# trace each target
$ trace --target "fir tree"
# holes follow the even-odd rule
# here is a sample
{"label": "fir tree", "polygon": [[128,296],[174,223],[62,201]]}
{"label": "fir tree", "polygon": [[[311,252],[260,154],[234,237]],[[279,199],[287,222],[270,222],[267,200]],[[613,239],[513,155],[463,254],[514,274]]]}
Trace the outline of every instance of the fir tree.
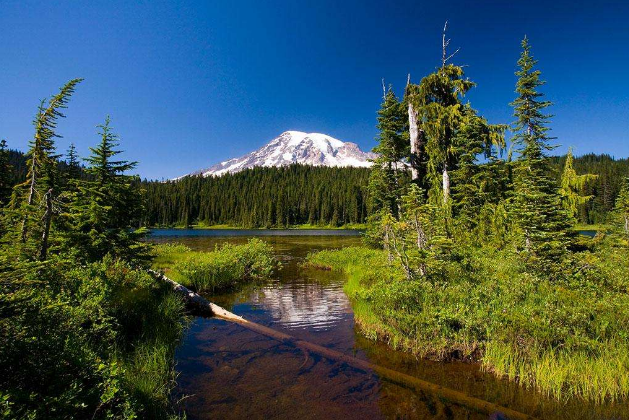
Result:
{"label": "fir tree", "polygon": [[559,262],[565,253],[568,241],[569,219],[561,206],[561,200],[555,179],[551,175],[551,171],[546,152],[551,149],[548,124],[550,115],[544,114],[543,110],[551,105],[550,101],[542,100],[543,94],[537,91],[544,82],[540,80],[540,71],[535,68],[536,61],[531,54],[529,43],[526,36],[522,42],[523,51],[518,62],[519,70],[515,73],[518,78],[516,86],[517,97],[512,103],[516,119],[512,128],[514,133],[513,141],[519,156],[514,165],[514,195],[512,201],[512,211],[513,219],[520,231],[524,249],[531,258],[551,262]]}
{"label": "fir tree", "polygon": [[401,162],[404,157],[408,155],[408,142],[406,136],[407,119],[404,107],[395,95],[391,87],[385,91],[383,86],[383,102],[377,116],[378,123],[377,127],[379,131],[378,144],[372,151],[378,155],[373,161],[369,184],[369,191],[372,211],[376,212],[385,209],[397,217],[399,209],[399,200],[403,192],[406,178],[405,169]]}
{"label": "fir tree", "polygon": [[618,196],[616,200],[615,209],[619,217],[623,230],[626,235],[629,235],[629,177],[625,177],[623,181],[621,189]]}
{"label": "fir tree", "polygon": [[[450,41],[446,39],[445,33],[447,26],[446,22],[443,35],[441,66],[433,73],[423,78],[419,85],[408,85],[406,92],[406,99],[416,114],[424,148],[421,164],[425,166],[423,171],[427,178],[419,184],[428,190],[429,199],[435,204],[450,206],[451,172],[457,169],[462,156],[467,154],[470,164],[475,158],[476,154],[493,145],[504,147],[502,129],[490,125],[467,104],[462,103],[464,95],[476,85],[466,78],[462,67],[447,63],[455,54],[448,56],[446,50]],[[473,140],[470,136],[477,136]]]}
{"label": "fir tree", "polygon": [[81,170],[78,155],[74,143],[71,143],[66,153],[67,159],[66,158],[67,171],[67,175],[68,179],[73,180],[79,179]]}
{"label": "fir tree", "polygon": [[113,159],[122,151],[115,149],[119,144],[117,135],[112,132],[108,116],[105,123],[99,126],[101,141],[97,147],[91,148],[91,155],[85,159],[88,165],[86,171],[91,180],[79,183],[79,190],[72,205],[73,221],[73,229],[69,235],[69,248],[83,251],[76,257],[90,261],[98,260],[109,253],[120,258],[131,260],[141,258],[146,248],[139,243],[144,231],[135,231],[131,229],[141,219],[143,208],[143,195],[135,177],[125,174],[136,167],[136,162]]}
{"label": "fir tree", "polygon": [[577,219],[580,207],[584,205],[593,198],[593,195],[583,195],[586,186],[598,177],[591,174],[577,175],[573,165],[573,159],[572,148],[570,148],[567,155],[562,175],[560,192],[562,205],[569,217]]}
{"label": "fir tree", "polygon": [[[53,204],[55,197],[60,193],[54,189],[59,186],[58,159],[59,155],[55,154],[55,138],[61,137],[55,132],[58,118],[63,118],[62,109],[67,108],[67,104],[77,85],[83,79],[73,79],[61,88],[60,92],[49,100],[48,104],[43,100],[40,104],[37,114],[33,122],[35,129],[35,134],[30,143],[30,149],[28,153],[28,167],[27,180],[22,184],[18,186],[19,190],[28,189],[21,209],[22,215],[21,239],[24,244],[27,239],[29,221],[34,219],[33,214],[38,212],[34,201],[38,198],[41,202],[40,208],[44,208],[43,221],[43,227],[40,227],[41,235],[39,258],[44,260],[47,254],[49,233],[53,214]],[[17,193],[16,198],[21,198],[22,194]]]}

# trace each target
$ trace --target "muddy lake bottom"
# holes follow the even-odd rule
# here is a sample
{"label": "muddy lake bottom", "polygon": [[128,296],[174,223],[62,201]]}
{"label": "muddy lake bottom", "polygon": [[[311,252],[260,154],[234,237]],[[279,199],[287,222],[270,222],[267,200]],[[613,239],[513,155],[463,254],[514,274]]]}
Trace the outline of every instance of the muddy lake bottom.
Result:
{"label": "muddy lake bottom", "polygon": [[[359,369],[309,353],[258,334],[235,324],[216,319],[194,318],[176,352],[177,383],[176,398],[181,398],[188,419],[400,419],[503,419],[495,412],[492,416],[381,379],[373,372]],[[503,406],[543,419],[629,419],[629,409],[626,404],[596,406],[577,400],[560,402],[482,371],[477,364],[423,360],[362,337],[354,324],[351,303],[343,291],[343,274],[301,267],[308,252],[361,245],[357,231],[327,231],[315,234],[277,231],[274,235],[265,234],[260,238],[271,244],[282,266],[271,280],[247,286],[238,292],[221,295],[205,295],[208,299],[247,319],[294,336],[467,394]],[[211,250],[224,242],[243,243],[257,233],[251,230],[248,234],[214,231],[194,231],[193,235],[181,230],[160,230],[154,232],[151,241],[182,243],[196,250]]]}

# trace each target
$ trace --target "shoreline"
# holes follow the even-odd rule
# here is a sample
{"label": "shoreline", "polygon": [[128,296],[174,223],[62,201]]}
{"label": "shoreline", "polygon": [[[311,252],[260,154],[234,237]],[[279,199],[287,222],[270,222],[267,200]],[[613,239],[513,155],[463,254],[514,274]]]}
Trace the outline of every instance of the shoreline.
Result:
{"label": "shoreline", "polygon": [[148,230],[161,229],[188,230],[240,230],[263,231],[307,230],[328,230],[332,231],[343,230],[366,230],[366,224],[346,225],[337,227],[302,224],[303,225],[294,225],[282,228],[276,227],[268,228],[254,227],[248,228],[248,227],[224,225],[211,225],[207,226],[203,225],[192,225],[187,227],[179,226],[155,226],[147,227]]}

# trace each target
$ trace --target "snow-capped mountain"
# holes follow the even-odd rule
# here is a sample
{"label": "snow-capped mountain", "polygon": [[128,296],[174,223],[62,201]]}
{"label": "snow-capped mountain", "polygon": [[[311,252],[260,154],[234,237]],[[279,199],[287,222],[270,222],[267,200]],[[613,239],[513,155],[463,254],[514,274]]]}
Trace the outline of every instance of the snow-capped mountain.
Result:
{"label": "snow-capped mountain", "polygon": [[344,142],[324,134],[316,133],[306,133],[298,131],[286,131],[261,148],[241,157],[228,160],[215,165],[203,170],[197,171],[189,175],[218,176],[228,173],[233,173],[258,166],[271,167],[284,166],[296,163],[318,166],[332,166],[343,167],[347,166],[362,167],[367,167],[372,164],[367,160],[375,158],[375,154],[361,151],[357,144],[349,142]]}

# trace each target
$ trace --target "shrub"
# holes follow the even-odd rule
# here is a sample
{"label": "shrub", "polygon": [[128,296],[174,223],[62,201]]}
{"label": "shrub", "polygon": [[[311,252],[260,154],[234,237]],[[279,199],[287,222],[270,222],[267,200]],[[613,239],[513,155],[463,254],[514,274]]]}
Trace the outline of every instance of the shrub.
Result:
{"label": "shrub", "polygon": [[198,291],[206,291],[217,292],[231,289],[242,282],[267,278],[271,275],[277,264],[272,252],[272,247],[262,240],[253,238],[243,245],[224,244],[211,252],[198,252],[188,251],[182,252],[180,246],[164,247],[158,248],[159,257],[156,261],[156,267],[171,269],[167,274],[175,280]]}
{"label": "shrub", "polygon": [[77,268],[67,261],[52,260],[47,264],[23,264],[3,273],[0,300],[0,368],[3,373],[0,377],[0,402],[7,418],[131,418],[138,417],[167,418],[172,411],[169,396],[172,385],[174,348],[183,328],[183,302],[166,287],[160,286],[146,273],[107,257],[101,262]]}

